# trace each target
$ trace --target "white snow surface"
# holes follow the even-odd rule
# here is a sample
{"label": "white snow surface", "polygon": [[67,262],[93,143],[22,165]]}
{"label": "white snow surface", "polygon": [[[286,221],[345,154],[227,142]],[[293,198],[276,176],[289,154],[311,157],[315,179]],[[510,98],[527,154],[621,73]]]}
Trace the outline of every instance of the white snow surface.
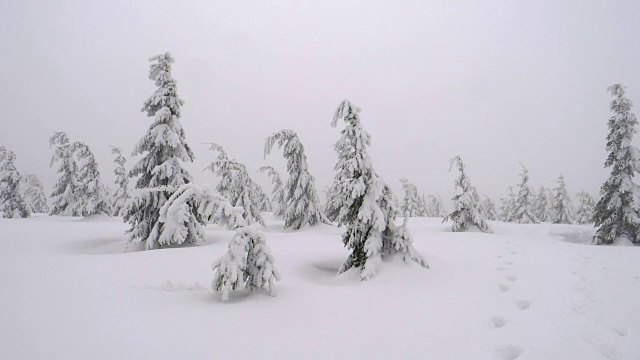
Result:
{"label": "white snow surface", "polygon": [[386,259],[373,279],[361,282],[355,269],[341,275],[335,275],[348,254],[340,240],[342,229],[323,224],[298,231],[283,231],[283,221],[266,214],[266,236],[283,279],[275,285],[275,298],[262,291],[233,293],[227,303],[211,290],[211,263],[224,254],[234,232],[211,225],[206,229],[206,242],[195,246],[157,250],[124,252],[127,240],[125,223],[109,221],[83,221],[79,218],[38,216],[27,219],[0,219],[0,359],[444,359],[640,359],[640,246],[588,246],[594,231],[590,225],[525,225],[490,222],[495,234],[448,232],[450,225],[436,218],[412,218],[408,225],[415,238],[414,246],[424,255],[432,268],[426,269],[398,258]]}

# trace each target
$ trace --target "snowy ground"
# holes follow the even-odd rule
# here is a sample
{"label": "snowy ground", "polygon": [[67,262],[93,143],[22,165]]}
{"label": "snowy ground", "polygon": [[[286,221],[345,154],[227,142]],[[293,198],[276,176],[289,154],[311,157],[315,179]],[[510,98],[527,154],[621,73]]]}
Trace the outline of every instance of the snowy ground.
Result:
{"label": "snowy ground", "polygon": [[232,232],[209,226],[207,243],[193,247],[124,253],[126,226],[118,219],[101,218],[85,219],[40,216],[22,220],[0,220],[0,359],[487,359],[640,359],[640,247],[599,247],[580,244],[589,241],[594,231],[590,226],[492,224],[496,234],[450,233],[439,219],[412,218],[409,225],[416,239],[416,247],[429,259],[431,270],[394,259],[387,260],[376,278],[360,283],[352,273],[336,277],[336,270],[347,253],[340,241],[341,229],[324,225],[297,232],[283,232],[281,221],[268,220],[267,236],[283,279],[277,286],[276,298],[262,293],[237,293],[225,304],[210,290],[211,262],[224,253]]}

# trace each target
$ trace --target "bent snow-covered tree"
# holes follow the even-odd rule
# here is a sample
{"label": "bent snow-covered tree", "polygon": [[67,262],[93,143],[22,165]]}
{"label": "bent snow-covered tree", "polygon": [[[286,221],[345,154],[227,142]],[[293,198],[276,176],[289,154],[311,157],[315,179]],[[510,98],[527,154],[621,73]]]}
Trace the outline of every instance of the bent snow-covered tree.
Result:
{"label": "bent snow-covered tree", "polygon": [[515,203],[513,205],[513,212],[511,221],[513,222],[525,224],[537,224],[539,221],[532,212],[532,192],[530,186],[528,185],[529,179],[528,170],[523,166],[520,174],[521,178],[521,184],[520,182],[518,193],[515,199]]}
{"label": "bent snow-covered tree", "polygon": [[363,130],[359,115],[360,110],[345,99],[336,110],[331,124],[334,128],[341,119],[347,125],[341,132],[341,139],[333,146],[339,156],[335,169],[336,173],[330,193],[332,204],[339,212],[337,218],[340,224],[346,228],[342,238],[344,244],[351,252],[339,270],[340,274],[352,268],[360,268],[360,279],[365,280],[375,275],[383,256],[394,253],[401,253],[415,261],[423,267],[427,267],[427,263],[411,244],[401,231],[397,231],[394,221],[397,211],[393,203],[393,194],[390,188],[374,170],[367,150],[371,142],[369,134]]}
{"label": "bent snow-covered tree", "polygon": [[592,196],[588,193],[584,191],[579,191],[577,197],[579,204],[575,219],[578,224],[588,224],[593,222],[595,203],[595,201]]}
{"label": "bent snow-covered tree", "polygon": [[97,214],[111,214],[110,205],[108,201],[108,192],[101,180],[94,155],[86,144],[77,141],[73,146],[76,156],[78,167],[78,182],[74,212],[79,215],[86,216]]}
{"label": "bent snow-covered tree", "polygon": [[269,166],[264,166],[259,169],[260,173],[267,172],[267,174],[272,180],[273,187],[271,200],[274,216],[279,217],[283,217],[286,207],[286,202],[285,189],[284,184],[279,174],[273,167]]}
{"label": "bent snow-covered tree", "polygon": [[58,174],[60,176],[55,185],[51,194],[52,202],[50,215],[76,216],[80,215],[76,212],[76,197],[77,189],[80,185],[78,181],[78,166],[75,159],[73,145],[65,132],[55,132],[49,140],[50,146],[54,147],[54,153],[51,160],[50,166],[59,161]]}
{"label": "bent snow-covered tree", "polygon": [[41,182],[35,175],[31,174],[27,174],[24,178],[25,191],[24,192],[24,198],[29,207],[30,211],[33,213],[49,213],[49,207],[47,202],[47,198],[44,192],[43,186]]}
{"label": "bent snow-covered tree", "polygon": [[321,204],[315,186],[315,178],[309,173],[307,159],[303,145],[294,131],[290,130],[281,130],[267,138],[265,142],[264,153],[265,158],[272,150],[274,145],[276,144],[283,149],[283,154],[287,162],[287,169],[289,176],[286,185],[286,208],[284,214],[285,224],[285,228],[291,228],[297,230],[306,225],[312,226],[321,223],[329,223],[329,221],[324,215],[321,209]]}
{"label": "bent snow-covered tree", "polygon": [[111,152],[115,155],[114,162],[117,165],[113,172],[117,178],[114,182],[117,186],[116,192],[113,196],[112,209],[112,216],[119,216],[121,210],[129,197],[129,178],[125,167],[126,159],[122,154],[121,149],[117,147],[111,146],[112,150]]}
{"label": "bent snow-covered tree", "polygon": [[488,232],[490,229],[485,218],[479,209],[480,201],[476,188],[471,185],[470,181],[465,172],[465,167],[459,155],[450,160],[450,170],[455,164],[460,174],[455,183],[455,188],[459,188],[461,192],[453,197],[454,211],[442,220],[443,222],[452,221],[453,223],[451,231],[456,232],[467,231],[472,225],[484,232]]}
{"label": "bent snow-covered tree", "polygon": [[22,178],[21,174],[17,170],[15,164],[15,154],[4,146],[0,146],[0,217],[5,218],[25,218],[30,216],[30,212],[26,203],[24,200],[20,191],[20,185]]}
{"label": "bent snow-covered tree", "polygon": [[566,189],[566,185],[564,180],[564,176],[561,174],[558,180],[558,187],[554,189],[555,193],[552,202],[552,206],[553,222],[557,224],[572,224],[573,220],[572,207],[571,200]]}
{"label": "bent snow-covered tree", "polygon": [[615,84],[607,89],[615,97],[610,106],[613,115],[608,122],[609,131],[606,148],[609,153],[605,163],[605,168],[611,168],[611,175],[602,186],[600,190],[600,199],[596,205],[594,219],[597,229],[593,240],[593,244],[612,244],[618,239],[626,238],[633,243],[640,243],[640,189],[633,179],[635,175],[640,169],[640,155],[637,148],[632,145],[633,136],[636,132],[637,118],[631,111],[633,104],[625,95],[626,89],[623,84]]}
{"label": "bent snow-covered tree", "polygon": [[[154,121],[134,149],[132,156],[144,155],[133,167],[129,173],[131,177],[139,176],[134,190],[120,213],[124,220],[130,227],[127,231],[131,244],[144,243],[146,250],[176,243],[178,241],[160,242],[160,236],[164,230],[164,224],[159,221],[159,211],[176,188],[192,181],[190,174],[182,167],[181,162],[191,162],[195,158],[185,139],[185,133],[179,120],[181,116],[181,107],[184,102],[178,97],[176,82],[171,75],[171,64],[175,61],[168,52],[151,58],[149,79],[155,82],[157,89],[144,103],[142,110],[149,117],[154,117]],[[184,243],[197,242],[197,235],[189,230],[184,236]],[[196,211],[195,205],[188,202],[184,205],[198,221],[202,222]]]}
{"label": "bent snow-covered tree", "polygon": [[416,216],[426,216],[426,212],[425,205],[421,196],[418,191],[417,186],[412,183],[407,179],[401,177],[400,182],[402,187],[403,195],[403,199],[401,203],[401,212],[408,215],[409,217]]}

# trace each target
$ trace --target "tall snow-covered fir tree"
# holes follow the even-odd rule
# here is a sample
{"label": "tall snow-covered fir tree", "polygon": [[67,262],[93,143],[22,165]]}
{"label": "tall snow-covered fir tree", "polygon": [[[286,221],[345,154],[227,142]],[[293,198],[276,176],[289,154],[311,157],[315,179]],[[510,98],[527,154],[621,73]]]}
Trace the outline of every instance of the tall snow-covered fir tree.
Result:
{"label": "tall snow-covered fir tree", "polygon": [[487,196],[484,196],[479,206],[480,213],[483,215],[486,220],[494,221],[499,219],[496,210],[496,206],[494,202]]}
{"label": "tall snow-covered fir tree", "polygon": [[566,189],[566,185],[564,180],[564,176],[561,174],[558,180],[558,187],[554,189],[554,193],[552,202],[552,206],[553,222],[557,224],[573,224],[573,211],[570,197]]}
{"label": "tall snow-covered fir tree", "polygon": [[[153,117],[154,121],[134,149],[132,156],[144,155],[132,168],[129,173],[131,177],[138,177],[135,187],[136,190],[131,192],[131,196],[121,211],[124,220],[130,227],[127,231],[131,244],[145,243],[145,249],[152,249],[167,245],[196,242],[198,238],[191,227],[187,227],[188,232],[182,237],[182,243],[168,238],[160,239],[165,229],[163,223],[159,221],[159,211],[177,188],[192,181],[190,174],[182,167],[181,162],[191,162],[194,158],[192,151],[186,142],[185,133],[180,122],[181,106],[185,103],[178,97],[176,82],[171,75],[171,65],[175,61],[168,52],[150,58],[149,79],[155,82],[157,89],[143,104],[142,111],[147,113],[147,117]],[[192,221],[203,222],[201,217],[197,212],[194,204],[186,201],[185,206],[190,212]]]}
{"label": "tall snow-covered fir tree", "polygon": [[552,221],[553,217],[552,212],[552,205],[553,195],[550,190],[542,186],[539,191],[536,195],[535,199],[533,203],[533,212],[537,219],[542,222]]}
{"label": "tall snow-covered fir tree", "polygon": [[258,184],[251,179],[245,165],[229,158],[225,150],[218,144],[212,143],[210,149],[218,152],[218,156],[207,168],[221,178],[216,188],[216,190],[223,196],[227,198],[234,206],[239,206],[245,209],[243,215],[249,226],[256,222],[265,227],[265,223],[260,212],[262,203],[268,199]]}
{"label": "tall snow-covered fir tree", "polygon": [[523,166],[520,174],[521,178],[521,184],[520,182],[518,193],[513,206],[513,215],[512,222],[527,224],[537,224],[539,221],[532,212],[532,192],[530,186],[528,185],[529,179],[528,170]]}
{"label": "tall snow-covered fir tree", "polygon": [[455,188],[460,188],[460,193],[455,195],[452,200],[454,204],[454,211],[443,219],[443,222],[452,221],[453,223],[451,231],[456,232],[467,231],[472,225],[484,232],[488,232],[490,229],[484,216],[480,211],[479,207],[480,203],[480,198],[475,187],[472,186],[470,181],[465,172],[464,164],[459,155],[450,160],[450,169],[456,165],[460,174],[455,183]]}
{"label": "tall snow-covered fir tree", "polygon": [[597,229],[593,240],[593,244],[612,244],[618,239],[624,238],[636,244],[640,242],[640,189],[633,179],[635,175],[640,169],[640,155],[638,149],[632,145],[633,136],[636,132],[637,118],[631,111],[633,104],[626,96],[626,87],[621,84],[615,84],[607,89],[614,97],[609,109],[614,113],[608,122],[609,131],[606,148],[609,153],[605,163],[605,168],[611,168],[611,175],[602,186],[600,190],[600,198],[595,209],[594,219]]}
{"label": "tall snow-covered fir tree", "polygon": [[24,175],[24,183],[25,187],[24,194],[24,198],[32,214],[33,213],[49,213],[49,208],[43,186],[41,182],[35,175],[31,174]]}
{"label": "tall snow-covered fir tree", "polygon": [[273,186],[271,202],[274,216],[279,217],[283,217],[287,205],[286,202],[286,196],[284,184],[279,174],[273,167],[269,166],[264,166],[259,169],[260,173],[266,172],[269,177],[271,178]]}
{"label": "tall snow-covered fir tree", "polygon": [[95,158],[89,147],[85,144],[77,141],[73,146],[75,151],[78,168],[78,184],[76,191],[75,213],[81,216],[87,216],[97,214],[111,214],[111,210],[108,198],[108,193],[107,189],[102,182],[100,176]]}
{"label": "tall snow-covered fir tree", "polygon": [[515,206],[517,198],[512,186],[507,187],[507,194],[500,197],[501,204],[500,211],[501,209],[500,220],[504,222],[513,222]]}
{"label": "tall snow-covered fir tree", "polygon": [[422,200],[422,196],[420,195],[416,185],[410,182],[406,178],[401,178],[400,181],[402,187],[403,195],[403,199],[400,206],[402,214],[408,214],[409,217],[416,216],[426,216],[425,205]]}
{"label": "tall snow-covered fir tree", "polygon": [[129,177],[125,167],[126,159],[122,154],[121,149],[118,147],[111,146],[112,150],[111,152],[115,155],[114,162],[116,166],[113,173],[114,173],[117,179],[113,182],[118,186],[113,196],[111,208],[112,210],[112,216],[119,216],[121,210],[130,196],[129,189]]}
{"label": "tall snow-covered fir tree", "polygon": [[30,216],[30,211],[20,191],[20,184],[23,176],[17,170],[15,164],[15,154],[4,146],[0,146],[0,218],[25,218]]}
{"label": "tall snow-covered fir tree", "polygon": [[50,165],[51,167],[55,162],[59,162],[58,173],[60,176],[55,185],[51,194],[52,204],[50,211],[50,215],[78,216],[75,205],[77,201],[76,196],[77,190],[80,184],[78,180],[78,166],[74,156],[74,148],[67,134],[63,132],[55,132],[50,139],[50,146],[54,147],[54,153]]}
{"label": "tall snow-covered fir tree", "polygon": [[306,225],[312,226],[321,223],[329,223],[329,221],[322,212],[322,208],[318,194],[315,187],[315,178],[309,173],[307,159],[303,145],[294,131],[290,130],[281,130],[268,137],[265,142],[264,153],[265,158],[271,151],[276,143],[283,150],[283,154],[287,162],[287,169],[289,176],[286,185],[286,202],[287,204],[284,215],[285,223],[285,228],[290,228],[297,230]]}
{"label": "tall snow-covered fir tree", "polygon": [[588,193],[584,191],[577,192],[577,197],[579,204],[576,214],[575,219],[578,224],[586,224],[593,223],[595,205],[595,201],[592,196]]}
{"label": "tall snow-covered fir tree", "polygon": [[344,244],[351,252],[339,270],[340,274],[352,268],[360,269],[360,279],[365,280],[374,276],[384,256],[393,253],[401,253],[424,267],[428,267],[427,263],[413,247],[408,237],[404,237],[402,231],[397,230],[394,221],[397,211],[393,203],[393,195],[391,189],[374,170],[367,149],[371,143],[370,135],[363,130],[359,115],[360,109],[344,99],[335,112],[331,125],[335,127],[340,119],[347,125],[341,132],[341,139],[333,146],[338,155],[338,162],[334,168],[336,172],[330,193],[331,205],[338,210],[337,221],[346,228],[342,238]]}

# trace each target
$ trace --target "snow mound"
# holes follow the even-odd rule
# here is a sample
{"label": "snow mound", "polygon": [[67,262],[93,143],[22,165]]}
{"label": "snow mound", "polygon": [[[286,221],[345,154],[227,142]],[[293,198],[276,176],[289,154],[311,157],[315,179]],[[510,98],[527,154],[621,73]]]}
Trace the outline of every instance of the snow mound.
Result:
{"label": "snow mound", "polygon": [[571,226],[563,227],[551,230],[548,234],[552,237],[558,238],[562,241],[570,243],[591,245],[592,241],[595,231],[593,227],[589,225],[585,226],[575,226]]}

